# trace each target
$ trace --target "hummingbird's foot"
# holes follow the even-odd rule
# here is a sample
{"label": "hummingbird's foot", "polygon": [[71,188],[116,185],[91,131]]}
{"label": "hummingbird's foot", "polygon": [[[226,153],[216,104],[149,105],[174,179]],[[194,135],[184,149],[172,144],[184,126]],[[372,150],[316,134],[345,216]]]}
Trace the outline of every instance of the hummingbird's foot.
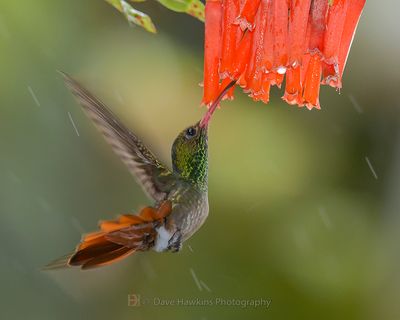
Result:
{"label": "hummingbird's foot", "polygon": [[168,250],[170,250],[172,252],[177,252],[181,250],[182,246],[182,235],[180,231],[181,230],[177,230],[170,239],[168,243]]}

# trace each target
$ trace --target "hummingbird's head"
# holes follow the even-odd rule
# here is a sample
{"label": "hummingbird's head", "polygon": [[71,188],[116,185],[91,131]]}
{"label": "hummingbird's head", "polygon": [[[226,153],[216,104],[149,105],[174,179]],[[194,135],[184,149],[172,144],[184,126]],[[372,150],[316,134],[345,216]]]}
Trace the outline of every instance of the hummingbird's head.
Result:
{"label": "hummingbird's head", "polygon": [[186,179],[202,188],[207,188],[208,166],[208,130],[207,126],[200,126],[200,121],[194,125],[187,128],[180,133],[175,140],[172,147],[172,163],[174,172],[178,173],[182,178]]}

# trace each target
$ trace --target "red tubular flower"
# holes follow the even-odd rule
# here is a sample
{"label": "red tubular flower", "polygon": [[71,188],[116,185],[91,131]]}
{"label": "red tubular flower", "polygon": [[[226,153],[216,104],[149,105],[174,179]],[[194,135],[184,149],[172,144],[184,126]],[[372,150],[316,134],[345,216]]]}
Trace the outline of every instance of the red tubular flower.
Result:
{"label": "red tubular flower", "polygon": [[351,0],[348,6],[340,45],[338,61],[339,65],[339,73],[341,79],[343,73],[347,60],[349,52],[360,17],[366,0]]}
{"label": "red tubular flower", "polygon": [[274,68],[278,74],[283,74],[286,72],[286,68],[288,61],[287,43],[288,37],[288,15],[289,9],[287,0],[274,0],[272,4],[274,18],[273,25],[273,30],[274,42],[273,46],[274,54]]}
{"label": "red tubular flower", "polygon": [[233,62],[234,56],[236,49],[237,38],[238,32],[238,25],[234,24],[235,20],[239,13],[239,0],[224,0],[223,3],[223,25],[222,44],[221,59],[220,74],[221,78],[230,77],[232,78],[233,70]]}
{"label": "red tubular flower", "polygon": [[303,100],[308,109],[315,107],[320,110],[319,100],[319,96],[322,68],[322,63],[323,57],[322,53],[324,42],[324,33],[326,29],[326,19],[328,7],[328,1],[324,0],[314,0],[311,5],[307,31],[308,33],[309,42],[308,51],[311,56],[306,69],[304,69],[305,73]]}
{"label": "red tubular flower", "polygon": [[260,98],[265,104],[269,103],[270,91],[270,81],[268,76],[269,75],[265,73],[263,74],[262,87],[262,93]]}
{"label": "red tubular flower", "polygon": [[220,48],[222,35],[221,32],[222,10],[222,0],[208,0],[206,3],[205,12],[206,16],[205,21],[205,41],[204,68],[203,95],[202,104],[209,106],[216,98],[219,92],[219,79],[220,81],[219,72]]}
{"label": "red tubular flower", "polygon": [[325,58],[323,66],[324,72],[324,76],[323,83],[326,84],[337,85],[340,89],[341,83],[338,61],[339,51],[346,15],[346,13],[349,2],[348,0],[334,0],[329,5],[327,26],[326,28],[324,40],[323,53]]}
{"label": "red tubular flower", "polygon": [[298,64],[298,66],[291,68],[288,69],[286,75],[286,82],[285,93],[283,97],[282,96],[283,100],[292,105],[297,104],[300,106],[303,105],[302,91],[301,70],[300,66]]}
{"label": "red tubular flower", "polygon": [[324,33],[326,29],[326,19],[328,7],[328,0],[313,0],[311,5],[308,23],[308,28],[307,32],[309,32],[309,49],[314,50],[318,50],[322,52],[323,47]]}
{"label": "red tubular flower", "polygon": [[264,38],[268,13],[268,1],[262,1],[256,18],[256,23],[257,27],[254,31],[252,52],[251,61],[252,59],[251,69],[249,73],[247,86],[252,96],[254,100],[261,94],[262,88],[262,78],[263,70],[262,72],[264,49]]}
{"label": "red tubular flower", "polygon": [[266,23],[264,35],[264,43],[263,60],[263,64],[262,68],[264,72],[268,73],[268,72],[272,71],[273,67],[274,54],[273,47],[274,42],[273,29],[273,25],[274,21],[273,17],[272,2],[271,0],[267,0],[266,2],[265,0],[268,13],[266,19]]}
{"label": "red tubular flower", "polygon": [[261,0],[246,0],[241,11],[240,10],[240,14],[237,18],[235,23],[239,25],[244,32],[247,28],[251,32],[254,28],[254,23],[256,14]]}
{"label": "red tubular flower", "polygon": [[289,64],[291,68],[287,69],[285,93],[283,97],[283,100],[290,104],[297,104],[302,107],[303,103],[302,94],[303,90],[301,72],[302,58],[304,54],[304,50],[308,47],[307,28],[308,18],[311,4],[311,0],[305,0],[301,1],[295,0],[291,0],[290,3],[289,29],[288,40]]}
{"label": "red tubular flower", "polygon": [[283,83],[284,77],[285,75],[274,71],[269,73],[268,72],[268,77],[270,81],[270,85],[275,85],[279,88],[281,88],[281,84]]}
{"label": "red tubular flower", "polygon": [[320,83],[321,79],[322,69],[321,55],[319,53],[311,54],[310,61],[309,61],[305,80],[303,96],[304,102],[308,109],[316,108],[320,109],[319,99]]}
{"label": "red tubular flower", "polygon": [[251,49],[253,36],[253,32],[246,30],[242,38],[239,43],[238,48],[235,55],[233,63],[233,79],[237,79],[242,75],[249,63],[249,58],[251,53]]}
{"label": "red tubular flower", "polygon": [[311,0],[291,0],[290,3],[289,28],[288,37],[288,41],[289,63],[291,67],[295,67],[301,64],[302,57],[304,53],[306,37],[307,33],[307,26],[309,13],[311,4]]}
{"label": "red tubular flower", "polygon": [[234,85],[240,85],[254,100],[268,103],[271,84],[280,87],[286,74],[286,84],[283,98],[287,103],[319,109],[320,84],[327,84],[336,88],[341,88],[341,80],[351,44],[365,0],[206,0],[205,58],[204,69],[204,92],[203,103],[212,106],[207,114],[207,118],[201,123],[207,123],[220,100],[224,98],[233,98]]}

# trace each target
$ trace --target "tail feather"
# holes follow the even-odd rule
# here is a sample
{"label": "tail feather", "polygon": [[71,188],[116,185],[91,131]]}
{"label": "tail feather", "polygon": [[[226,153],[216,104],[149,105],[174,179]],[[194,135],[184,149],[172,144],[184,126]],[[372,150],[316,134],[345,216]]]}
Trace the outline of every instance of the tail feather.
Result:
{"label": "tail feather", "polygon": [[143,222],[142,221],[142,220],[139,216],[128,214],[123,214],[119,216],[119,222],[123,224],[125,223],[136,224]]}
{"label": "tail feather", "polygon": [[97,232],[90,233],[83,236],[81,242],[77,247],[76,251],[81,250],[82,250],[88,247],[95,246],[104,242],[104,240],[105,232],[101,231],[97,231]]}
{"label": "tail feather", "polygon": [[156,236],[155,225],[147,223],[140,226],[134,226],[130,228],[120,230],[110,233],[105,236],[106,239],[115,243],[128,247],[140,248],[148,246],[150,247],[154,245],[154,243]]}
{"label": "tail feather", "polygon": [[83,249],[79,249],[69,260],[69,264],[73,266],[79,266],[96,257],[116,250],[122,247],[123,246],[105,240],[97,244],[87,247]]}
{"label": "tail feather", "polygon": [[55,270],[67,268],[69,265],[69,261],[73,254],[74,253],[70,253],[70,254],[65,255],[57,259],[52,261],[40,269],[43,271]]}
{"label": "tail feather", "polygon": [[85,234],[82,238],[82,242],[89,242],[99,238],[104,235],[104,232],[102,231],[95,231],[97,232],[93,232]]}
{"label": "tail feather", "polygon": [[135,252],[148,250],[154,245],[157,234],[156,229],[162,222],[165,217],[171,212],[172,209],[170,201],[166,201],[161,204],[159,208],[146,207],[141,210],[140,215],[120,215],[117,220],[102,221],[99,223],[100,231],[93,232],[85,235],[73,254],[67,255],[54,261],[45,267],[44,270],[57,269],[72,266],[79,266],[83,269],[89,269],[110,264],[120,260]]}
{"label": "tail feather", "polygon": [[103,254],[95,257],[89,260],[82,265],[82,269],[86,270],[89,269],[102,266],[108,265],[117,261],[121,260],[134,252],[136,250],[125,247],[120,247],[120,248]]}
{"label": "tail feather", "polygon": [[128,227],[133,224],[128,222],[122,223],[120,221],[114,220],[104,220],[106,221],[101,221],[99,224],[101,230],[105,233],[111,232],[124,228]]}

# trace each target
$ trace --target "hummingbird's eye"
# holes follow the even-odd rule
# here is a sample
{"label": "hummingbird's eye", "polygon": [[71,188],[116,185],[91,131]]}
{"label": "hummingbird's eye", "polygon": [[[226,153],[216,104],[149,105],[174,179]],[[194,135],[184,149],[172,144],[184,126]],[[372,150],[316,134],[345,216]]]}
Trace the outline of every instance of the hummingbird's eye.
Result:
{"label": "hummingbird's eye", "polygon": [[197,131],[196,130],[195,128],[191,127],[187,129],[186,132],[186,138],[190,139],[191,138],[195,136]]}

